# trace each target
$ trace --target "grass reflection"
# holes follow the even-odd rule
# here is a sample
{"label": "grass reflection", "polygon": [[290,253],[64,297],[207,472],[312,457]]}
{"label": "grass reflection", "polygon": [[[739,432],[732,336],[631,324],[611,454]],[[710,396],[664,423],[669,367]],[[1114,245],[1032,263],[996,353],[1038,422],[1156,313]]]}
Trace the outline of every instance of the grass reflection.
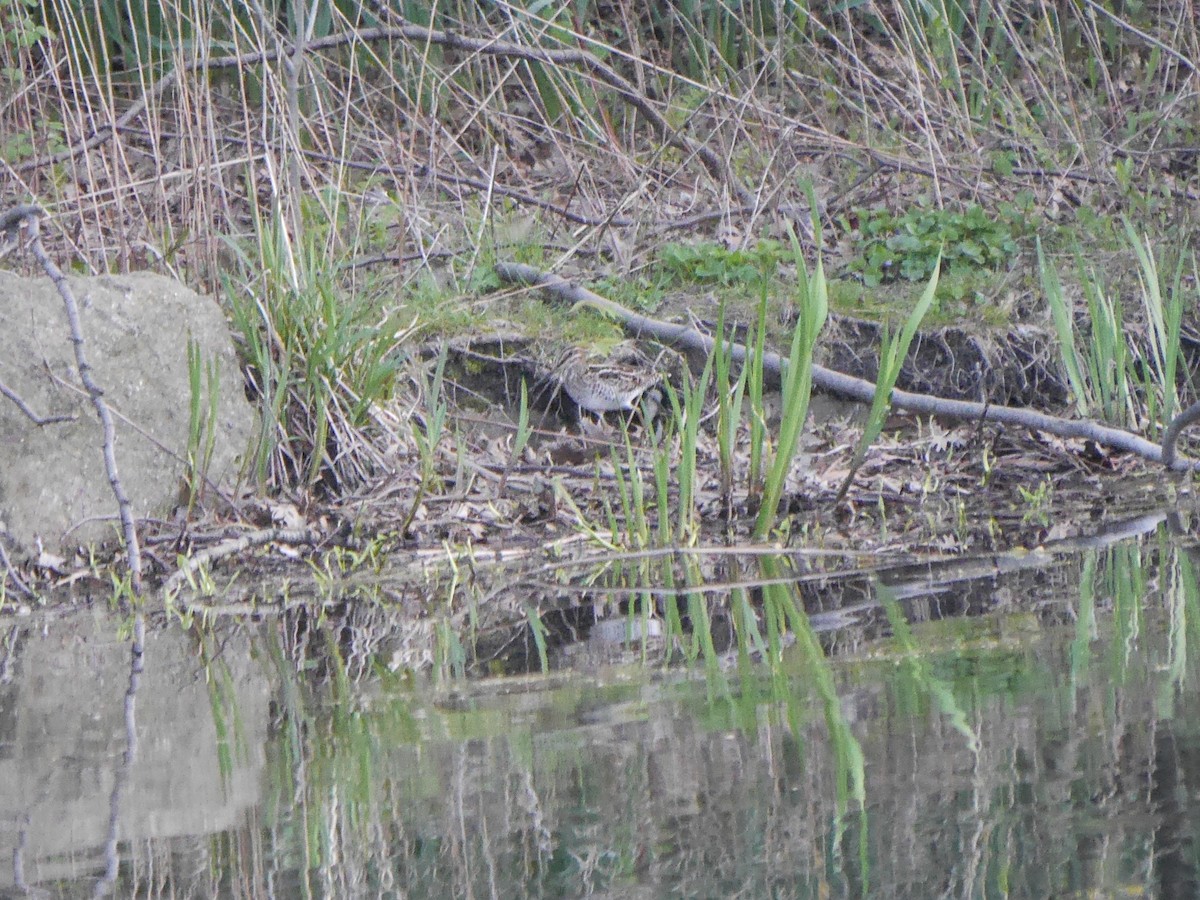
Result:
{"label": "grass reflection", "polygon": [[978,754],[980,747],[979,736],[968,720],[967,713],[959,703],[952,685],[933,671],[928,659],[917,646],[904,614],[894,596],[886,586],[877,583],[876,589],[893,631],[893,640],[901,656],[901,666],[917,690],[923,695],[928,696],[940,713],[963,737],[972,753]]}
{"label": "grass reflection", "polygon": [[[852,642],[824,629],[833,610],[824,582],[800,579],[794,559],[765,554],[714,573],[682,554],[623,559],[592,586],[623,585],[628,594],[595,597],[604,614],[624,617],[632,660],[585,671],[442,684],[352,678],[348,652],[295,631],[264,654],[277,662],[277,696],[262,803],[240,840],[222,844],[227,877],[289,885],[289,896],[409,894],[558,896],[594,893],[715,896],[1048,896],[1137,889],[1160,895],[1164,866],[1189,885],[1196,866],[1180,849],[1196,839],[1189,754],[1200,753],[1200,699],[1191,647],[1200,637],[1200,599],[1194,558],[1162,537],[1061,556],[997,581],[974,603],[967,588],[923,597],[880,586],[856,599],[861,638]],[[548,645],[557,633],[543,609]]]}
{"label": "grass reflection", "polygon": [[[851,800],[861,809],[865,802],[865,778],[863,753],[843,713],[831,667],[805,613],[797,603],[798,595],[794,586],[778,582],[779,564],[775,557],[765,556],[759,558],[764,580],[763,597],[769,621],[786,625],[795,638],[796,653],[803,667],[803,673],[812,685],[821,703],[831,742],[831,749],[835,763],[838,813],[843,816]],[[776,641],[782,631],[776,628]]]}

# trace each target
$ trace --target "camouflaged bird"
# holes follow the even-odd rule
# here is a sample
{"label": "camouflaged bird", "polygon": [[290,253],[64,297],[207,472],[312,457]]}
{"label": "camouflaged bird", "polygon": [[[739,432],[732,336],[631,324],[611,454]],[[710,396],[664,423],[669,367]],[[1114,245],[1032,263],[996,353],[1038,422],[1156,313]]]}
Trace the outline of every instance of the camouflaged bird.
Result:
{"label": "camouflaged bird", "polygon": [[629,362],[621,355],[602,360],[593,359],[585,349],[573,347],[565,351],[549,371],[548,380],[567,394],[580,410],[599,416],[609,412],[632,412],[643,408],[646,419],[652,419],[660,407],[663,397],[661,386],[664,378],[640,353]]}

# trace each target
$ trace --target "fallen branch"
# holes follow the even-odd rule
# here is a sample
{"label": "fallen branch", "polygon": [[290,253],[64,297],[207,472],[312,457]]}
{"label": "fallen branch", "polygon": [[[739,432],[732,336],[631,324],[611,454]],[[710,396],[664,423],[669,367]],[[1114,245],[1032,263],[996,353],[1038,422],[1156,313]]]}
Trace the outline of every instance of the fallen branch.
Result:
{"label": "fallen branch", "polygon": [[[891,404],[895,409],[962,420],[996,422],[1041,431],[1061,437],[1088,440],[1156,462],[1164,463],[1174,471],[1200,470],[1200,461],[1175,458],[1172,441],[1164,461],[1163,446],[1126,431],[1087,420],[1072,420],[1027,409],[943,398],[895,389],[891,395]],[[634,337],[646,337],[675,347],[707,354],[712,351],[716,340],[691,326],[666,322],[639,314],[559,276],[522,264],[496,263],[495,270],[502,281],[539,286],[564,301],[597,309],[620,321],[625,329]],[[872,402],[876,386],[871,382],[814,364],[813,384],[822,390],[865,403]],[[776,352],[766,351],[762,360],[764,372],[781,379],[788,362]],[[730,358],[737,363],[744,362],[748,353],[746,346],[733,342],[726,342]],[[1172,425],[1184,419],[1182,414]]]}

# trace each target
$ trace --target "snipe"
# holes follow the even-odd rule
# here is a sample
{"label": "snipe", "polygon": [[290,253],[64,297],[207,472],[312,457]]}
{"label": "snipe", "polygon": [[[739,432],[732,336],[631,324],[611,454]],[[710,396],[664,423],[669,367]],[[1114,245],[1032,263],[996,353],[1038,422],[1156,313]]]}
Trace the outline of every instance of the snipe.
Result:
{"label": "snipe", "polygon": [[581,411],[585,410],[599,416],[607,412],[630,412],[640,409],[645,402],[645,417],[650,420],[657,412],[662,400],[662,375],[644,366],[629,365],[613,361],[597,361],[590,359],[584,349],[572,348],[563,355],[551,371],[550,377],[571,399]]}

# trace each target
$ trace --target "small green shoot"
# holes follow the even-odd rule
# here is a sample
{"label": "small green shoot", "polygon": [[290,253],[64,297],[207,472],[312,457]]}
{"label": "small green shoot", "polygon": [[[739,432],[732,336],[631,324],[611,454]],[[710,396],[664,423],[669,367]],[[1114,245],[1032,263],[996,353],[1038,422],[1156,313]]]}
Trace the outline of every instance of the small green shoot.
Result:
{"label": "small green shoot", "polygon": [[726,306],[722,304],[718,314],[717,337],[713,352],[718,409],[717,424],[717,436],[720,476],[720,493],[727,520],[732,518],[733,477],[733,460],[735,443],[741,421],[742,406],[750,367],[743,365],[734,384],[730,386],[731,348],[725,337]]}
{"label": "small green shoot", "polygon": [[437,623],[435,631],[436,639],[434,658],[434,671],[439,680],[445,681],[463,678],[466,670],[467,654],[460,638],[451,620],[447,617],[442,617]]}
{"label": "small green shoot", "polygon": [[541,670],[544,675],[549,669],[547,643],[547,636],[548,632],[545,624],[542,620],[539,611],[528,603],[525,607],[526,619],[537,650]]}
{"label": "small green shoot", "polygon": [[1036,248],[1040,278],[1051,312],[1059,344],[1061,359],[1068,378],[1078,415],[1084,416],[1088,415],[1090,393],[1084,373],[1085,368],[1081,360],[1076,341],[1073,312],[1065,296],[1056,269],[1048,263],[1039,236],[1036,240]]}
{"label": "small green shoot", "polygon": [[[187,345],[187,360],[189,380],[189,423],[185,470],[183,480],[187,496],[187,513],[189,518],[196,503],[202,496],[214,452],[217,427],[217,406],[219,398],[219,374],[215,360],[201,361],[198,341],[189,337]],[[203,403],[206,390],[208,400],[207,407]]]}
{"label": "small green shoot", "polygon": [[1077,251],[1077,265],[1080,279],[1087,299],[1091,333],[1086,361],[1093,408],[1098,407],[1106,421],[1123,424],[1130,420],[1132,413],[1133,388],[1130,382],[1131,351],[1125,335],[1123,305],[1119,297],[1111,297],[1102,273],[1084,265],[1081,252]]}
{"label": "small green shoot", "polygon": [[1021,519],[1024,524],[1036,523],[1044,526],[1049,524],[1049,515],[1053,494],[1053,484],[1049,476],[1045,476],[1034,489],[1030,490],[1022,486],[1017,487],[1026,507]]}
{"label": "small green shoot", "polygon": [[[1043,288],[1049,303],[1059,341],[1061,357],[1080,415],[1099,413],[1107,421],[1130,428],[1142,421],[1168,422],[1179,405],[1176,389],[1179,367],[1183,308],[1186,304],[1183,277],[1186,255],[1182,254],[1169,281],[1163,277],[1149,240],[1140,238],[1127,218],[1124,222],[1124,238],[1135,259],[1148,346],[1144,349],[1131,340],[1122,301],[1111,295],[1102,273],[1084,262],[1081,251],[1076,251],[1077,272],[1087,300],[1090,337],[1081,347],[1074,328],[1074,317],[1055,271],[1038,247],[1038,258]],[[1144,403],[1144,416],[1138,413]]]}
{"label": "small green shoot", "polygon": [[863,433],[849,467],[849,471],[839,490],[836,501],[840,503],[844,498],[869,448],[879,436],[890,407],[891,395],[912,341],[922,321],[935,302],[940,269],[936,266],[920,299],[908,317],[900,334],[890,338],[885,329],[883,336],[879,371],[871,408]]}
{"label": "small green shoot", "polygon": [[[645,487],[628,430],[623,429],[624,460],[615,445],[610,452],[616,486],[621,505],[626,537],[625,546],[643,550],[650,545],[650,530],[645,501]],[[611,543],[618,545],[623,544],[615,526],[611,532]]]}
{"label": "small green shoot", "polygon": [[697,484],[697,446],[699,425],[703,415],[703,408],[712,376],[714,356],[710,352],[698,381],[692,385],[686,376],[683,384],[682,427],[680,446],[680,461],[677,469],[679,498],[678,532],[677,539],[683,544],[690,545],[697,540],[699,528],[698,512],[695,505],[695,495]]}
{"label": "small green shoot", "polygon": [[762,474],[767,441],[766,417],[763,401],[764,379],[763,357],[765,348],[766,316],[768,295],[765,283],[761,288],[757,319],[753,335],[753,352],[748,362],[749,374],[748,378],[750,402],[750,452],[747,501],[750,509],[760,508],[762,501]]}
{"label": "small green shoot", "polygon": [[[798,240],[789,228],[799,279],[797,290],[797,305],[799,317],[794,333],[782,387],[782,414],[776,451],[764,486],[763,499],[753,532],[756,539],[764,539],[775,526],[778,508],[807,415],[812,385],[813,354],[818,336],[824,325],[828,310],[828,292],[820,254],[811,277]],[[820,247],[819,220],[814,220],[814,226],[818,234],[815,244]]]}
{"label": "small green shoot", "polygon": [[1124,234],[1138,262],[1138,275],[1143,308],[1149,325],[1148,334],[1153,367],[1143,375],[1155,382],[1145,392],[1150,407],[1148,418],[1152,421],[1159,419],[1165,423],[1173,417],[1178,406],[1176,383],[1181,346],[1182,315],[1184,306],[1182,278],[1185,255],[1181,253],[1172,279],[1164,296],[1164,285],[1153,250],[1148,238],[1140,238],[1128,218],[1123,218]]}
{"label": "small green shoot", "polygon": [[400,527],[400,533],[404,534],[412,523],[424,499],[434,482],[437,468],[437,448],[445,432],[448,407],[443,390],[443,378],[447,353],[444,345],[439,354],[432,379],[424,388],[424,415],[420,419],[414,416],[412,423],[412,432],[417,445],[420,458],[420,478],[409,510]]}
{"label": "small green shoot", "polygon": [[669,546],[674,538],[674,533],[670,504],[670,492],[672,465],[670,450],[674,439],[674,429],[670,426],[661,434],[651,431],[651,439],[653,443],[653,471],[655,482],[659,542],[661,546]]}
{"label": "small green shoot", "polygon": [[529,410],[527,386],[524,379],[520,384],[520,395],[518,417],[510,459],[501,476],[497,489],[497,496],[503,497],[505,491],[508,477],[511,470],[517,463],[527,446],[531,432],[529,421]]}

